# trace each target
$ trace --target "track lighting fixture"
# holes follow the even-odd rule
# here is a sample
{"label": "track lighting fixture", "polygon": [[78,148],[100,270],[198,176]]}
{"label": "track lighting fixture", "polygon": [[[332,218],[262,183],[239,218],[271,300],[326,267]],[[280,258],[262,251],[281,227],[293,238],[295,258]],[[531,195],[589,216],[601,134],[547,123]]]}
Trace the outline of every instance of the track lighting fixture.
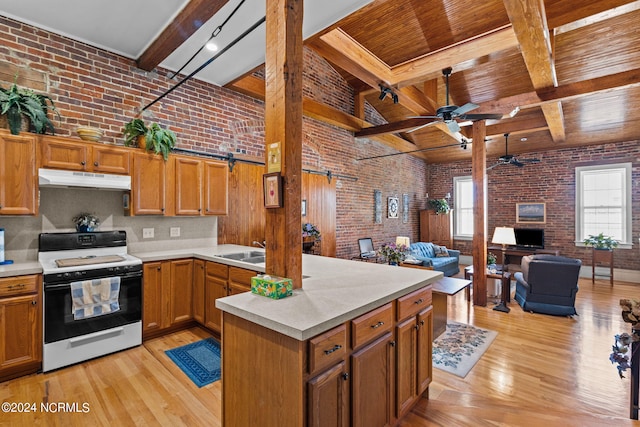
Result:
{"label": "track lighting fixture", "polygon": [[398,104],[398,95],[394,93],[392,89],[384,86],[381,84],[379,84],[380,90],[379,100],[383,100],[386,96],[388,93],[392,99],[394,104]]}

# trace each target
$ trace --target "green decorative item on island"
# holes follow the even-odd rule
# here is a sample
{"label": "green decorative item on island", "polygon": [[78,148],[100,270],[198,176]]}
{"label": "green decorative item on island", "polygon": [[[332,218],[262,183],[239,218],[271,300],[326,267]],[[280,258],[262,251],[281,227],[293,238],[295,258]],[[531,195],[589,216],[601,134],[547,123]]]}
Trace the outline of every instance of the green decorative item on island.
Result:
{"label": "green decorative item on island", "polygon": [[11,134],[16,135],[21,131],[23,116],[29,119],[30,125],[30,131],[39,134],[44,134],[49,130],[53,135],[55,132],[53,124],[48,117],[48,112],[52,111],[59,115],[52,100],[49,96],[35,93],[32,89],[20,89],[15,83],[8,89],[0,88],[0,116],[6,116]]}
{"label": "green decorative item on island", "polygon": [[406,253],[408,248],[405,244],[397,245],[394,243],[386,243],[378,250],[378,254],[384,258],[390,265],[397,265],[405,259]]}
{"label": "green decorative item on island", "polygon": [[619,242],[610,236],[606,236],[602,233],[596,235],[590,235],[582,242],[587,246],[591,246],[596,249],[601,249],[610,250],[618,246]]}
{"label": "green decorative item on island", "polygon": [[281,299],[292,295],[293,291],[292,283],[291,279],[267,275],[259,275],[251,278],[251,292],[255,294],[268,297],[274,299]]}
{"label": "green decorative item on island", "polygon": [[76,228],[78,232],[91,232],[101,224],[99,218],[89,213],[81,213],[72,219],[75,224]]}
{"label": "green decorative item on island", "polygon": [[[170,152],[175,146],[176,142],[176,134],[169,129],[165,129],[161,127],[156,123],[151,123],[148,127],[142,119],[136,118],[127,123],[122,131],[125,138],[125,146],[132,146],[136,147],[140,146],[148,151],[152,151],[156,154],[162,154],[164,159],[167,160]],[[144,140],[144,146],[142,146],[142,140]]]}
{"label": "green decorative item on island", "polygon": [[450,211],[450,207],[446,199],[442,198],[443,199],[430,199],[428,200],[428,204],[430,208],[435,210],[437,214],[438,213],[447,213]]}

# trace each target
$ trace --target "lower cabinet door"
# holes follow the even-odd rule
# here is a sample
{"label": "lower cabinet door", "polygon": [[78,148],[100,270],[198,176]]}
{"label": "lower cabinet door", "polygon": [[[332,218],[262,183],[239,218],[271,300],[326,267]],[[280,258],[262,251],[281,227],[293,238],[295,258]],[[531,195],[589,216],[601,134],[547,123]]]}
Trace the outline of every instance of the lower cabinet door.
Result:
{"label": "lower cabinet door", "polygon": [[308,401],[307,409],[308,411],[308,427],[345,427],[349,425],[349,377],[346,371],[346,363],[343,361],[338,364],[330,368],[308,381],[307,385]]}
{"label": "lower cabinet door", "polygon": [[352,385],[352,426],[357,427],[386,426],[392,425],[394,418],[394,400],[395,396],[394,381],[395,361],[394,357],[395,351],[392,332],[388,332],[381,337],[351,355]]}
{"label": "lower cabinet door", "polygon": [[433,308],[429,307],[418,314],[417,345],[417,391],[418,395],[422,394],[429,386],[432,380],[432,352]]}
{"label": "lower cabinet door", "polygon": [[405,412],[409,410],[417,395],[417,388],[416,384],[417,376],[416,362],[417,350],[417,321],[415,316],[413,316],[398,325],[396,329],[397,347],[397,377],[396,381],[397,387],[397,407],[398,417],[402,417]]}
{"label": "lower cabinet door", "polygon": [[19,367],[23,365],[40,361],[42,348],[40,320],[41,311],[38,294],[21,296],[0,299],[0,378],[4,369]]}

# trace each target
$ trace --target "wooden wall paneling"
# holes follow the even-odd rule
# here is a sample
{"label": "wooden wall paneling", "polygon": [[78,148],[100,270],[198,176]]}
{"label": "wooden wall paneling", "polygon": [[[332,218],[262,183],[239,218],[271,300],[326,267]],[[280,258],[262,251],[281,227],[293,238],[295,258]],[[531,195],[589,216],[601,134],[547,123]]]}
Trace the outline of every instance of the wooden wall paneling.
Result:
{"label": "wooden wall paneling", "polygon": [[321,231],[320,252],[321,255],[326,256],[335,257],[336,253],[336,191],[335,178],[329,183],[327,176],[305,173],[303,173],[302,186],[302,199],[306,200],[307,210],[306,216],[301,217],[301,223],[312,223]]}
{"label": "wooden wall paneling", "polygon": [[245,163],[237,163],[229,174],[228,199],[229,207],[227,216],[218,216],[218,244],[235,244],[251,246],[254,240],[262,242],[265,238],[265,210],[263,201],[262,178],[264,171],[264,167]]}

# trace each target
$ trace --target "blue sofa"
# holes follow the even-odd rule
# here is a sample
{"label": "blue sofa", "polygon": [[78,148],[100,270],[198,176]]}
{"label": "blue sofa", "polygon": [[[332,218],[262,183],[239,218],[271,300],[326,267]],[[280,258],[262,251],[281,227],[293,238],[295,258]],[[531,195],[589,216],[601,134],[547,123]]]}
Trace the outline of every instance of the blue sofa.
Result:
{"label": "blue sofa", "polygon": [[448,256],[440,257],[436,257],[434,244],[430,242],[417,242],[410,245],[411,255],[422,262],[422,266],[433,267],[434,270],[443,272],[445,276],[451,276],[457,274],[459,271],[459,261],[460,251],[447,248]]}

